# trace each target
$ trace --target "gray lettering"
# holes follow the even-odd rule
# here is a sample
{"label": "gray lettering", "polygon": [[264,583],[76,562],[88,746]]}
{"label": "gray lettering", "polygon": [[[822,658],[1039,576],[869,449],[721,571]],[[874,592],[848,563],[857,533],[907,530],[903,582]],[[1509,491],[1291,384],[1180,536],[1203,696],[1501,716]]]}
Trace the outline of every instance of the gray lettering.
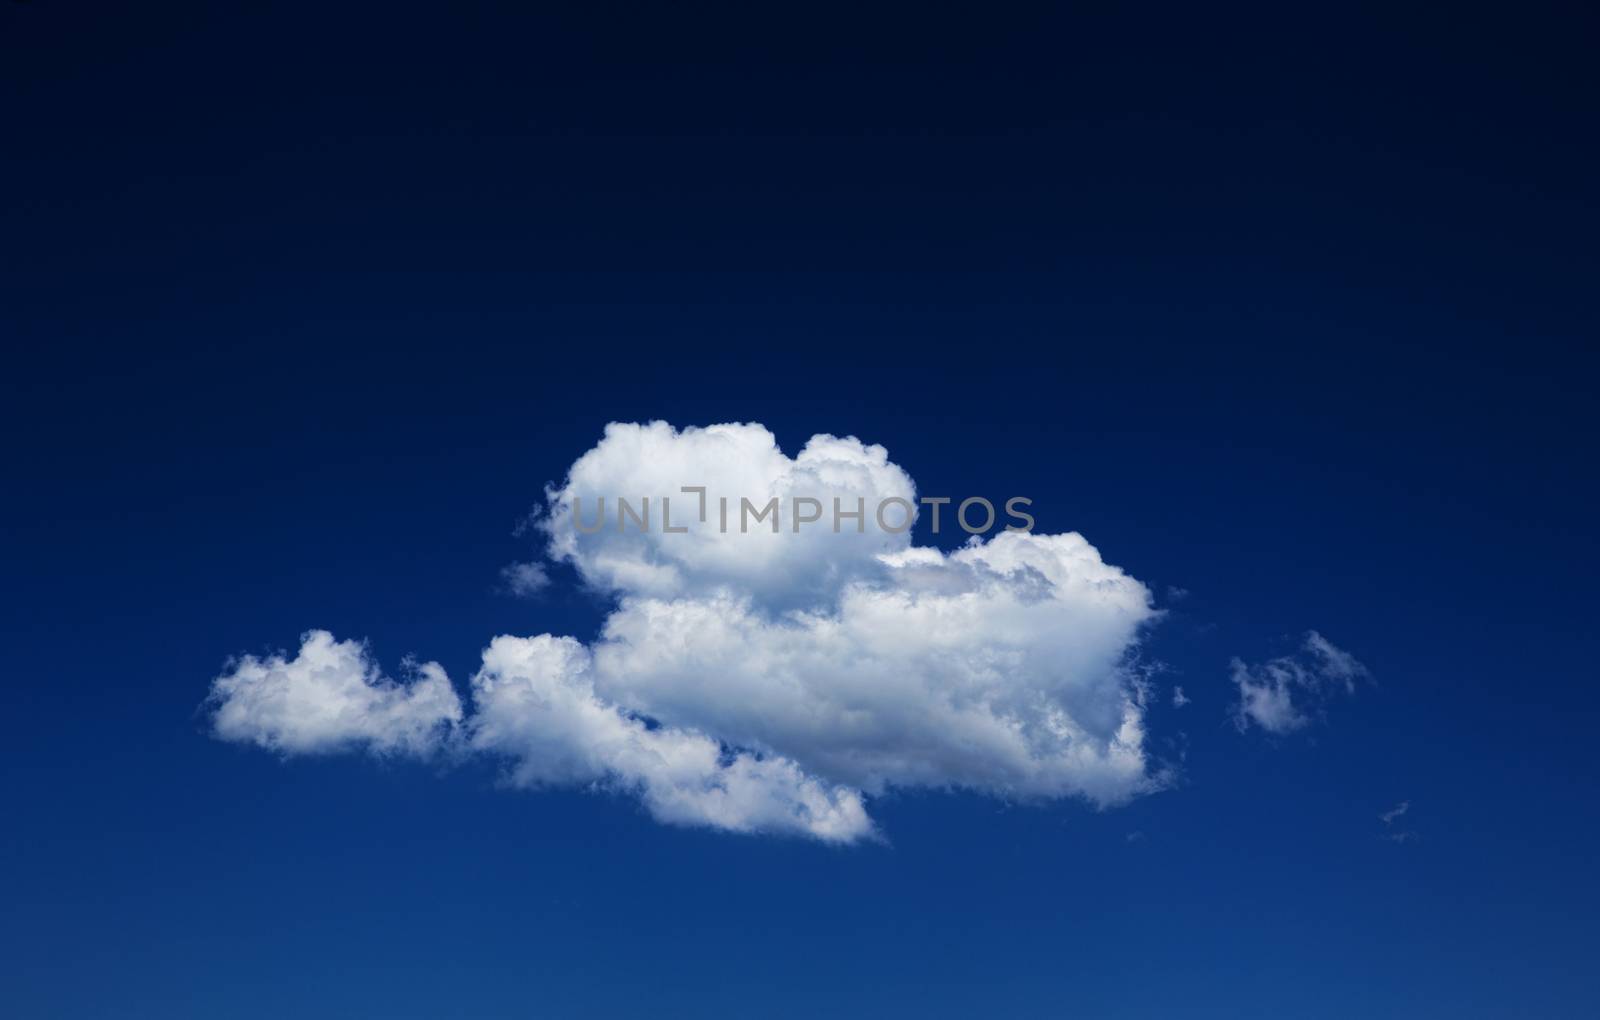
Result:
{"label": "gray lettering", "polygon": [[688,529],[686,526],[673,526],[670,521],[670,497],[663,496],[662,499],[663,521],[662,533],[687,533]]}
{"label": "gray lettering", "polygon": [[[911,502],[903,498],[897,497],[891,497],[879,502],[876,512],[876,520],[880,529],[886,532],[895,534],[902,533],[910,529],[915,517],[915,508]],[[884,508],[891,504],[899,504],[905,508],[904,518],[900,526],[891,528],[884,520]]]}
{"label": "gray lettering", "polygon": [[624,497],[618,497],[618,532],[624,532],[626,528],[626,520],[631,517],[643,533],[649,533],[649,497],[641,497],[642,517],[634,511],[632,507]]}
{"label": "gray lettering", "polygon": [[[962,529],[971,534],[978,534],[988,531],[993,525],[995,521],[995,510],[992,503],[981,497],[972,497],[963,501],[958,507],[958,520]],[[981,528],[974,528],[969,525],[966,519],[966,509],[974,503],[982,505],[987,513],[987,520]]]}
{"label": "gray lettering", "polygon": [[940,507],[953,501],[948,497],[920,497],[919,502],[932,507],[931,520],[931,529],[933,534],[940,534]]}
{"label": "gray lettering", "polygon": [[1015,505],[1020,504],[1026,506],[1032,506],[1032,500],[1025,497],[1012,497],[1004,504],[1008,515],[1025,521],[1025,525],[1019,526],[1007,524],[1006,531],[1014,531],[1031,532],[1035,522],[1032,515],[1015,509]]}
{"label": "gray lettering", "polygon": [[865,502],[864,497],[858,497],[857,508],[854,512],[842,512],[840,497],[833,497],[833,533],[840,533],[840,522],[842,518],[852,518],[856,521],[858,533],[863,533],[865,525]]}
{"label": "gray lettering", "polygon": [[585,527],[581,520],[581,496],[574,496],[572,510],[574,527],[578,533],[591,534],[597,533],[604,527],[605,507],[605,496],[598,497],[598,510],[593,527]]}
{"label": "gray lettering", "polygon": [[[771,529],[774,534],[779,532],[779,498],[774,495],[761,511],[753,513],[755,520],[758,524],[770,515],[771,519]],[[741,497],[740,517],[741,533],[747,533],[749,524],[749,514],[757,509],[748,498]]]}
{"label": "gray lettering", "polygon": [[680,491],[686,493],[697,493],[699,496],[699,521],[706,524],[707,518],[707,501],[706,494],[708,489],[704,486],[685,486],[680,488]]}
{"label": "gray lettering", "polygon": [[[792,531],[798,534],[801,524],[814,522],[821,519],[823,506],[819,500],[809,497],[794,497],[792,501]],[[799,508],[803,502],[815,508],[815,513],[808,516],[803,514]]]}

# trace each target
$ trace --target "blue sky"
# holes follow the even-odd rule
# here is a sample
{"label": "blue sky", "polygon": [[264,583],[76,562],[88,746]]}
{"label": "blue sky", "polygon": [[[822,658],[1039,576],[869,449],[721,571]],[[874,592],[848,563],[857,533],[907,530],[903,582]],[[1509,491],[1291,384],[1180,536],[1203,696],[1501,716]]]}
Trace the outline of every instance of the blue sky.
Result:
{"label": "blue sky", "polygon": [[[252,14],[93,10],[34,3],[0,13],[18,146],[5,168],[4,372],[6,641],[0,1007],[14,1016],[460,1016],[802,1015],[1589,1016],[1594,1011],[1593,572],[1594,197],[1593,79],[1576,14],[1511,25],[1091,19],[1033,14],[978,27],[930,13],[855,22],[587,23],[484,10]],[[879,838],[841,842],[662,823],[634,789],[507,788],[508,753],[282,755],[215,735],[210,686],[244,655],[294,657],[307,630],[363,642],[390,677],[408,656],[439,663],[471,716],[472,678],[495,635],[598,637],[619,599],[520,525],[614,421],[761,422],[789,458],[820,432],[880,444],[923,494],[1031,496],[1039,534],[1079,533],[1160,610],[1127,645],[1151,690],[1140,706],[1146,760],[1166,781],[1118,803],[894,781],[863,797]],[[1237,726],[1234,669],[1295,655],[1314,630],[1371,674],[1301,690],[1309,722],[1287,733]],[[541,561],[550,583],[527,598],[506,591],[504,567]],[[800,765],[839,784],[813,744],[786,742]],[[713,694],[677,712],[703,729],[725,704]],[[922,524],[914,541],[953,554],[960,539]]]}

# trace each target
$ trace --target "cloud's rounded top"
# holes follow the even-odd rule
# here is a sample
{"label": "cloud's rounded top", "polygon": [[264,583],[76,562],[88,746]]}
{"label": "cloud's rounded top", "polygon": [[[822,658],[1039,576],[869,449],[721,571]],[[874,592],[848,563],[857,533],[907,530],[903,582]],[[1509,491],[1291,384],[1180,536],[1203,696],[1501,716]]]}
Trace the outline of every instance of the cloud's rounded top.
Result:
{"label": "cloud's rounded top", "polygon": [[[574,462],[561,488],[552,490],[542,522],[552,558],[572,563],[591,586],[618,593],[668,598],[723,589],[749,596],[761,604],[783,608],[831,602],[848,582],[881,572],[878,555],[906,550],[917,499],[914,484],[881,446],[819,433],[792,459],[781,451],[772,433],[760,424],[724,424],[678,430],[663,421],[646,424],[609,424],[600,443]],[[622,522],[618,500],[649,521],[647,531],[631,516]],[[862,520],[841,516],[835,532],[835,499],[844,515],[865,508]],[[777,520],[761,515],[775,497]],[[820,517],[796,527],[797,514]],[[684,490],[704,486],[704,495]],[[686,532],[666,533],[668,525]]]}

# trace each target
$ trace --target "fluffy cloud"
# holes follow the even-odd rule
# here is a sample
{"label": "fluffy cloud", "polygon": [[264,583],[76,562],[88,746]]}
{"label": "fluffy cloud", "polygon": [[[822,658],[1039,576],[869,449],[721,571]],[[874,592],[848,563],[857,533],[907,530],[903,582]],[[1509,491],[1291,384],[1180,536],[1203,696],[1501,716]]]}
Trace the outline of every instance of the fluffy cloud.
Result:
{"label": "fluffy cloud", "polygon": [[667,723],[702,727],[739,746],[765,747],[794,758],[818,773],[874,794],[895,787],[961,787],[1008,797],[1081,795],[1101,805],[1122,802],[1147,787],[1141,705],[1121,660],[1150,612],[1143,587],[1103,561],[1078,535],[1037,536],[1009,533],[947,555],[928,548],[882,557],[883,577],[846,586],[828,610],[764,615],[752,598],[726,593],[707,598],[624,598],[594,649],[596,684],[605,694]]}
{"label": "fluffy cloud", "polygon": [[1357,680],[1367,675],[1367,669],[1349,653],[1335,646],[1316,631],[1307,631],[1299,654],[1282,656],[1252,667],[1236,657],[1231,663],[1231,678],[1240,696],[1233,709],[1234,722],[1241,732],[1254,725],[1272,734],[1282,735],[1304,728],[1332,693],[1354,694]]}
{"label": "fluffy cloud", "polygon": [[[1155,616],[1147,588],[1102,557],[1081,535],[999,532],[949,553],[912,545],[909,532],[881,526],[872,510],[886,498],[917,499],[912,481],[878,445],[817,435],[792,459],[759,424],[681,430],[657,423],[609,426],[601,443],[576,461],[540,519],[552,558],[572,564],[588,585],[611,594],[616,605],[593,645],[551,635],[494,638],[471,685],[473,713],[464,720],[437,667],[427,665],[409,688],[383,680],[354,646],[315,632],[294,662],[244,660],[215,683],[216,733],[289,752],[357,745],[426,753],[446,726],[456,747],[503,760],[514,786],[585,785],[630,792],[659,820],[736,831],[794,833],[845,842],[872,834],[865,800],[895,789],[959,788],[1017,800],[1075,796],[1101,806],[1123,802],[1163,782],[1144,750],[1144,689],[1129,662],[1142,630]],[[341,722],[331,726],[315,711],[261,713],[286,673],[332,647],[357,656],[338,683],[324,681]],[[785,515],[795,496],[868,508],[861,528],[818,525],[739,528],[739,498],[760,502],[776,496]],[[652,530],[617,530],[614,501],[620,493],[638,507],[649,497]],[[573,525],[573,508],[589,525],[605,496],[608,526],[591,534]],[[387,739],[399,716],[433,738]],[[681,494],[682,486],[706,486],[706,521],[700,521],[699,494]],[[661,531],[662,496],[682,534]],[[720,528],[720,496],[732,502],[730,527]]]}
{"label": "fluffy cloud", "polygon": [[[831,601],[850,580],[879,573],[876,557],[910,547],[910,531],[890,532],[880,527],[875,511],[880,502],[894,497],[915,504],[916,492],[909,475],[890,461],[884,447],[826,435],[815,435],[793,460],[783,453],[771,432],[759,425],[730,424],[677,430],[664,422],[607,425],[603,440],[573,464],[563,486],[551,492],[540,526],[548,536],[550,557],[571,562],[589,584],[609,592],[662,598],[695,597],[717,590],[735,590],[766,606],[803,607]],[[774,496],[779,500],[779,529],[741,517],[742,499],[749,499],[758,511]],[[791,513],[795,497],[817,500],[826,519],[795,530]],[[619,498],[641,512],[647,499],[651,530],[617,528]],[[842,510],[866,507],[859,532],[852,520],[834,532],[832,515],[836,498]],[[604,527],[586,534],[573,525],[593,526],[604,500]],[[665,533],[662,514],[669,513],[672,526],[689,528],[686,533]],[[894,528],[901,526],[898,512],[884,521]],[[682,490],[705,487],[703,495]]]}
{"label": "fluffy cloud", "polygon": [[873,831],[857,791],[818,782],[789,760],[743,752],[729,755],[718,741],[691,730],[662,726],[652,727],[595,694],[590,652],[574,639],[543,635],[533,638],[497,637],[483,654],[483,665],[472,681],[475,712],[468,737],[472,748],[512,758],[511,781],[521,787],[597,783],[637,793],[654,816],[668,822],[705,825],[736,831],[797,832],[832,841],[849,841]]}
{"label": "fluffy cloud", "polygon": [[336,640],[325,630],[307,632],[295,658],[243,656],[212,683],[213,731],[221,739],[252,744],[287,754],[314,754],[363,747],[377,753],[429,754],[463,716],[461,704],[443,669],[432,662],[415,667],[416,678],[406,686],[387,679],[369,658],[362,643]]}

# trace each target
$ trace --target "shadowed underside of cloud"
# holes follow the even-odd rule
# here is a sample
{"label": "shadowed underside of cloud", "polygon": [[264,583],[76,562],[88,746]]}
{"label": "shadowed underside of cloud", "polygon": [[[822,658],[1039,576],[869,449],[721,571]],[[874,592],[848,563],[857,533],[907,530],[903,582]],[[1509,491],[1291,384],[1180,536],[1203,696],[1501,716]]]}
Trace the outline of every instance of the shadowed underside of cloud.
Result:
{"label": "shadowed underside of cloud", "polygon": [[500,758],[515,786],[581,785],[630,793],[663,822],[849,842],[874,834],[865,799],[898,788],[957,788],[1021,800],[1074,796],[1105,807],[1162,785],[1144,750],[1143,688],[1128,664],[1142,627],[1155,617],[1146,587],[1103,560],[1082,536],[1003,532],[950,553],[911,544],[908,532],[885,531],[869,512],[861,530],[728,530],[686,512],[687,534],[573,528],[572,507],[623,494],[677,494],[682,485],[706,486],[709,495],[864,500],[916,499],[911,481],[881,447],[820,435],[790,459],[759,424],[679,430],[655,424],[608,426],[603,441],[577,461],[541,519],[551,557],[572,564],[587,584],[615,598],[615,608],[593,645],[551,635],[494,638],[470,684],[470,715],[437,664],[417,665],[408,684],[385,679],[361,645],[313,630],[295,655],[240,659],[212,684],[215,735],[291,755],[359,749],[379,754],[471,753]]}

